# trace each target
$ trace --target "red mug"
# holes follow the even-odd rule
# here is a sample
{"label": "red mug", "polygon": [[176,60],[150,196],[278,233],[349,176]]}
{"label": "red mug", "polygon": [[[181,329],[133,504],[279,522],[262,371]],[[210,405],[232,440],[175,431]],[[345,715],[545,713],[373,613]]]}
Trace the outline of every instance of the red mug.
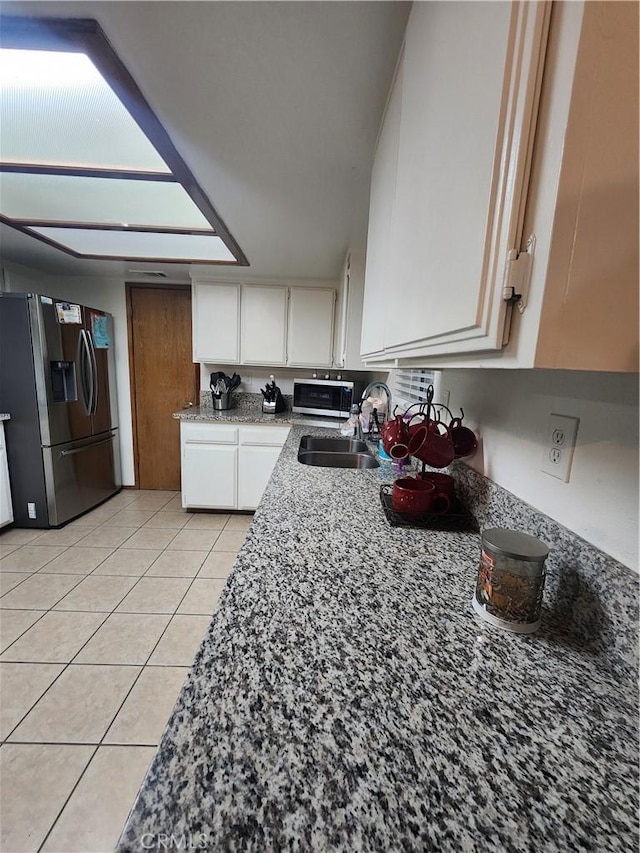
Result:
{"label": "red mug", "polygon": [[426,471],[418,475],[422,480],[433,483],[439,493],[446,495],[452,504],[455,498],[455,482],[453,476],[439,472],[432,472]]}
{"label": "red mug", "polygon": [[419,412],[414,414],[408,424],[408,428],[410,436],[413,436],[422,426],[428,427],[429,421],[425,412]]}
{"label": "red mug", "polygon": [[394,419],[390,420],[383,424],[380,431],[384,450],[390,456],[395,459],[402,458],[407,455],[406,451],[399,455],[399,450],[395,454],[391,451],[395,445],[400,445],[404,446],[408,445],[410,436],[408,428],[406,423],[401,415],[397,415]]}
{"label": "red mug", "polygon": [[421,461],[434,468],[443,468],[448,466],[455,458],[455,452],[453,444],[449,437],[438,433],[432,433],[427,428],[425,438],[421,445],[411,454]]}
{"label": "red mug", "polygon": [[470,429],[461,425],[462,423],[461,418],[454,418],[449,427],[449,434],[453,445],[456,459],[472,455],[477,448],[477,439],[474,432]]}
{"label": "red mug", "polygon": [[450,501],[446,494],[439,492],[434,484],[425,480],[408,477],[396,480],[392,489],[392,506],[397,512],[414,516],[424,515],[430,513],[442,513],[448,511],[450,505]]}

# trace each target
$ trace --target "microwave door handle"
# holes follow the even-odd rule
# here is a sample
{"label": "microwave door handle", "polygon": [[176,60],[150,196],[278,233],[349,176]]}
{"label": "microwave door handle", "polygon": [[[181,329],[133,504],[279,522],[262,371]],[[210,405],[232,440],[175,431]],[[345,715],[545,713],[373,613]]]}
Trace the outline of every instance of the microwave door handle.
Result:
{"label": "microwave door handle", "polygon": [[78,338],[78,344],[76,358],[78,368],[79,380],[82,402],[86,415],[90,416],[91,412],[90,407],[90,401],[88,389],[87,353],[84,336],[84,330],[81,328]]}
{"label": "microwave door handle", "polygon": [[94,344],[91,334],[89,331],[85,332],[89,353],[89,362],[91,373],[91,383],[92,395],[91,414],[96,414],[98,402],[98,376],[97,361]]}

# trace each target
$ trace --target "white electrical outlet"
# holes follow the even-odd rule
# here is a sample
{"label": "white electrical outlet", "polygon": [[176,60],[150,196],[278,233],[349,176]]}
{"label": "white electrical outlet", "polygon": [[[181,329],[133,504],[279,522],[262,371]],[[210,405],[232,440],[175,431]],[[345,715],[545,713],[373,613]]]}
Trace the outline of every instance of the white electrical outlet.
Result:
{"label": "white electrical outlet", "polygon": [[578,418],[551,413],[544,437],[544,447],[541,467],[542,471],[567,483],[570,478],[570,472],[576,440],[579,422]]}
{"label": "white electrical outlet", "polygon": [[31,519],[36,519],[36,507],[35,503],[28,502],[28,518]]}

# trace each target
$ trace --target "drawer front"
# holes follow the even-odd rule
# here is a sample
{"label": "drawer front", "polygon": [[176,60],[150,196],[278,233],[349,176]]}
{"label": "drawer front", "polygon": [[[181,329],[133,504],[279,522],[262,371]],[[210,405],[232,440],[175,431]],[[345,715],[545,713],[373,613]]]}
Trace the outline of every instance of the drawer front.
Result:
{"label": "drawer front", "polygon": [[204,442],[228,444],[237,444],[238,440],[238,427],[230,424],[213,424],[201,422],[193,422],[181,421],[181,436],[183,441],[192,442]]}
{"label": "drawer front", "polygon": [[241,426],[239,429],[239,443],[242,445],[265,445],[282,447],[285,442],[291,427],[283,427],[256,425],[254,426]]}

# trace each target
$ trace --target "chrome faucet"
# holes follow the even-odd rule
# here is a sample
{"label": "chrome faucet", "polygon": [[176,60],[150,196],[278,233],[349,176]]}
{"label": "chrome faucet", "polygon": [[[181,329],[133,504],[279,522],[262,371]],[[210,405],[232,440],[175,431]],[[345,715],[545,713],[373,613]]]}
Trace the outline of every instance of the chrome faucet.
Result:
{"label": "chrome faucet", "polygon": [[387,406],[387,414],[385,419],[390,419],[392,416],[392,393],[388,385],[381,381],[371,381],[366,387],[363,392],[361,399],[361,405],[367,398],[371,390],[376,387],[381,388],[385,391],[388,399]]}
{"label": "chrome faucet", "polygon": [[354,403],[351,408],[350,413],[356,416],[356,421],[354,429],[354,433],[353,437],[358,440],[363,440],[362,425],[361,426],[360,413],[361,409],[360,404]]}

